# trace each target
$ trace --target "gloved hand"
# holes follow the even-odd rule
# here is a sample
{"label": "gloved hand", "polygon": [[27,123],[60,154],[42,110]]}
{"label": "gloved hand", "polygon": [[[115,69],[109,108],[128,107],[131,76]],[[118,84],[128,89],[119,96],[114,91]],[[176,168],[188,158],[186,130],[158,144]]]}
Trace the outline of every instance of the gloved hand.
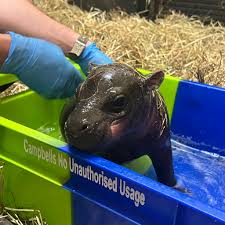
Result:
{"label": "gloved hand", "polygon": [[88,69],[89,63],[93,63],[98,65],[105,64],[109,64],[113,63],[113,61],[96,47],[95,43],[91,43],[91,44],[87,46],[79,57],[78,59],[74,60],[81,68],[83,72],[87,75],[88,75]]}
{"label": "gloved hand", "polygon": [[63,98],[73,96],[76,88],[83,79],[80,73],[65,57],[63,52],[61,48],[49,42],[39,39],[26,37],[12,32],[8,32],[11,37],[11,43],[8,56],[3,65],[1,66],[0,71],[2,73],[9,73],[17,75],[20,80],[25,84],[35,91],[47,98]]}

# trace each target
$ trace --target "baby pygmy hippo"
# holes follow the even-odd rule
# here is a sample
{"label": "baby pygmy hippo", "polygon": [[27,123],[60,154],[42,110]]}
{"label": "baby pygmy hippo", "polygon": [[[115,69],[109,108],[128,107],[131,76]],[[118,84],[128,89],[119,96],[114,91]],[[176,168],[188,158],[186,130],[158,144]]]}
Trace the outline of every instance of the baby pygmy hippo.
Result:
{"label": "baby pygmy hippo", "polygon": [[62,112],[60,124],[61,124],[61,131],[65,139],[68,143],[84,152],[93,154],[97,153],[109,160],[120,164],[137,158],[144,155],[148,155],[151,159],[159,182],[169,186],[176,186],[176,181],[173,169],[169,122],[167,110],[163,99],[157,89],[158,89],[164,78],[163,72],[159,72],[149,75],[145,78],[139,73],[126,65],[116,63],[112,64],[98,66],[92,65],[88,77],[78,88],[76,94],[64,108]]}

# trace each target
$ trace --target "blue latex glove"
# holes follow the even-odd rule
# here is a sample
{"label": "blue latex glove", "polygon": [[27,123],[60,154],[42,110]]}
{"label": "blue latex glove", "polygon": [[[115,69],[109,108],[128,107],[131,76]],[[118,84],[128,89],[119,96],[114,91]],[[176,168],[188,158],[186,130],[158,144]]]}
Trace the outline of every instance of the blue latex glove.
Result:
{"label": "blue latex glove", "polygon": [[8,32],[11,37],[11,44],[8,56],[4,63],[0,69],[0,73],[9,73],[17,75],[20,80],[29,87],[40,94],[47,98],[63,98],[73,96],[76,88],[83,79],[79,71],[66,59],[62,50],[57,46],[49,42],[39,39],[26,37],[12,32]]}
{"label": "blue latex glove", "polygon": [[83,72],[87,75],[88,75],[88,69],[89,63],[97,64],[98,65],[105,64],[109,64],[113,63],[113,61],[96,47],[95,43],[91,43],[91,44],[87,46],[79,57],[79,58],[74,61],[79,64]]}

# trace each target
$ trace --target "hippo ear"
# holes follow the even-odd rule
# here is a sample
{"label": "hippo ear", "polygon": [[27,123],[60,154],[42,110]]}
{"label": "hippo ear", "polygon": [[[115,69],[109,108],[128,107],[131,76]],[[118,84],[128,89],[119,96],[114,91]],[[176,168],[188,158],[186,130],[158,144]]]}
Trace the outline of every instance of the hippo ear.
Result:
{"label": "hippo ear", "polygon": [[161,71],[159,71],[155,73],[146,78],[145,81],[146,86],[156,89],[159,88],[164,79],[164,73]]}
{"label": "hippo ear", "polygon": [[88,75],[90,76],[92,70],[96,69],[98,66],[98,65],[91,62],[91,63],[88,64]]}

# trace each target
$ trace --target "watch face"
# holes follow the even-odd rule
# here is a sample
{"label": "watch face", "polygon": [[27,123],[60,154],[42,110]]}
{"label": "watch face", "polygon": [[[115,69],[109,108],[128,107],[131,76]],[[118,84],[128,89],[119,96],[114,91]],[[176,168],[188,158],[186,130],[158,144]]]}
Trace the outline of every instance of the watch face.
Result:
{"label": "watch face", "polygon": [[85,47],[88,40],[85,36],[82,36],[78,38],[75,43],[70,53],[75,54],[77,57],[80,56]]}

